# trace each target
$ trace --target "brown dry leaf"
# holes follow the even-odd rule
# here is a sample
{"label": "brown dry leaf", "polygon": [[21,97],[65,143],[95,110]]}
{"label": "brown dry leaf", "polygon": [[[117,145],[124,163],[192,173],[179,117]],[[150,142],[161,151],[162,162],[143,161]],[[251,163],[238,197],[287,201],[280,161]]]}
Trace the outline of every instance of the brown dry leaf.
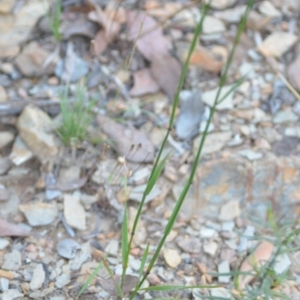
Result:
{"label": "brown dry leaf", "polygon": [[152,58],[152,62],[150,70],[152,76],[158,84],[168,97],[170,101],[173,101],[178,85],[180,79],[181,71],[181,66],[177,59],[173,57],[168,53],[163,55],[159,54],[155,54]]}
{"label": "brown dry leaf", "polygon": [[29,231],[22,228],[17,225],[10,223],[4,220],[0,219],[0,236],[27,236],[29,235]]}
{"label": "brown dry leaf", "polygon": [[[203,47],[199,46],[195,50],[192,54],[190,61],[190,64],[198,66],[208,71],[215,73],[219,73],[222,68],[224,64],[224,61],[217,59],[214,54],[210,52],[210,51]],[[186,59],[188,52],[187,54],[186,52],[185,57]]]}
{"label": "brown dry leaf", "polygon": [[98,115],[97,119],[103,131],[109,138],[114,144],[117,152],[122,156],[124,156],[127,160],[140,163],[141,162],[152,162],[154,158],[155,150],[153,145],[146,135],[142,132],[136,129],[132,126],[124,126],[119,124],[107,117],[101,116],[103,115]]}
{"label": "brown dry leaf", "polygon": [[61,27],[60,27],[64,38],[67,39],[74,35],[79,35],[86,36],[90,38],[94,38],[98,30],[98,25],[93,22],[89,21],[86,15],[84,14],[78,14],[80,13],[76,14],[76,18],[71,20],[69,19],[64,19],[62,22]]}
{"label": "brown dry leaf", "polygon": [[119,23],[112,13],[111,8],[106,11],[101,9],[101,7],[96,4],[93,0],[89,0],[90,4],[94,6],[95,10],[90,12],[88,15],[89,20],[96,22],[103,27],[96,35],[94,42],[95,54],[98,55],[104,51],[108,44],[112,42],[116,37],[119,33],[121,28],[121,23]]}
{"label": "brown dry leaf", "polygon": [[131,92],[129,92],[131,96],[140,96],[142,95],[155,93],[159,91],[160,89],[159,85],[156,82],[152,77],[149,69],[148,68],[144,68],[133,73],[134,81],[134,85],[130,91]]}
{"label": "brown dry leaf", "polygon": [[171,43],[163,34],[162,30],[154,19],[143,12],[133,11],[129,11],[127,14],[127,22],[129,39],[135,41],[136,39],[136,46],[139,51],[147,60],[152,61],[157,56],[161,55],[163,56],[168,54],[171,47]]}
{"label": "brown dry leaf", "polygon": [[[256,248],[253,253],[248,256],[242,263],[240,269],[241,272],[248,272],[255,273],[254,269],[259,268],[265,264],[269,261],[272,255],[274,249],[274,245],[271,243],[266,241],[262,241]],[[246,284],[250,283],[254,278],[254,274],[245,275],[241,274],[238,278],[239,287],[240,289],[244,289],[246,285]]]}
{"label": "brown dry leaf", "polygon": [[[99,282],[102,288],[112,296],[118,296],[118,292],[116,288],[115,283],[119,284],[120,286],[120,279],[121,277],[117,275],[115,275],[113,280],[112,278],[106,279],[99,279]],[[136,285],[138,282],[138,278],[137,276],[129,275],[125,275],[124,283],[123,288],[123,293],[126,294],[132,290]]]}

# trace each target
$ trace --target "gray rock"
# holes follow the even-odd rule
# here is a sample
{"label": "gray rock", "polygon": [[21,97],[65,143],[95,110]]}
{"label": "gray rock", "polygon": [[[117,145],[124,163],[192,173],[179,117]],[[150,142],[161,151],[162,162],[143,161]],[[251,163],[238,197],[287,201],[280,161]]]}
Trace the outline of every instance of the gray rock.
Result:
{"label": "gray rock", "polygon": [[181,96],[181,106],[179,115],[177,119],[175,129],[176,127],[176,132],[177,136],[181,139],[192,138],[198,133],[199,129],[199,125],[202,119],[202,115],[204,111],[204,105],[201,99],[201,90],[196,90],[192,92],[184,99]]}
{"label": "gray rock", "polygon": [[35,291],[41,288],[45,280],[46,275],[42,264],[37,264],[37,265],[34,269],[32,278],[29,285],[31,290]]}
{"label": "gray rock", "polygon": [[58,211],[57,207],[55,203],[51,204],[46,203],[42,202],[38,202],[36,203],[19,205],[19,209],[23,212],[27,220],[31,226],[41,226],[50,224],[56,219],[58,215]]}
{"label": "gray rock", "polygon": [[13,141],[14,137],[14,136],[11,132],[7,131],[3,131],[1,132],[0,133],[0,150],[8,145]]}
{"label": "gray rock", "polygon": [[108,255],[117,257],[118,256],[119,248],[119,241],[117,240],[111,239],[108,244],[105,249],[105,251]]}
{"label": "gray rock", "polygon": [[9,288],[9,280],[6,278],[0,278],[0,290],[3,292],[7,291]]}
{"label": "gray rock", "polygon": [[16,289],[9,289],[3,293],[2,296],[2,300],[11,300],[19,298],[23,298],[24,296],[25,295],[18,290]]}
{"label": "gray rock", "polygon": [[9,170],[11,166],[11,162],[9,158],[10,157],[0,157],[0,176],[3,175],[5,175]]}
{"label": "gray rock", "polygon": [[80,200],[81,195],[80,192],[76,191],[72,194],[64,194],[64,216],[67,223],[67,224],[73,228],[80,230],[85,230],[86,228],[86,214],[84,208],[81,203]]}
{"label": "gray rock", "polygon": [[87,261],[91,258],[91,251],[90,242],[85,242],[81,247],[80,251],[77,251],[74,258],[70,263],[70,269],[73,270],[79,270],[82,264]]}
{"label": "gray rock", "polygon": [[21,255],[20,251],[16,250],[13,250],[13,251],[4,255],[4,262],[2,266],[3,269],[7,270],[14,271],[18,270],[21,266]]}
{"label": "gray rock", "polygon": [[300,118],[292,111],[284,110],[286,111],[280,111],[274,116],[273,121],[275,124],[290,123],[295,122]]}
{"label": "gray rock", "polygon": [[13,163],[18,166],[29,160],[34,156],[33,153],[27,146],[20,137],[21,136],[17,136],[13,145],[12,151],[10,155],[10,158]]}
{"label": "gray rock", "polygon": [[[216,89],[206,92],[204,92],[202,96],[202,101],[211,107],[212,107],[215,101],[216,96],[218,91],[218,88],[214,88]],[[217,105],[216,109],[219,110],[232,109],[233,107],[233,92],[231,92],[224,100]],[[219,99],[220,100],[231,90],[232,86],[231,85],[229,86],[224,86],[222,89]]]}
{"label": "gray rock", "polygon": [[229,221],[233,220],[238,217],[239,217],[241,213],[240,206],[238,201],[230,201],[222,206],[221,211],[219,216],[219,220],[224,221]]}
{"label": "gray rock", "polygon": [[8,239],[2,238],[0,238],[0,250],[4,250],[9,244],[9,243]]}
{"label": "gray rock", "polygon": [[[225,260],[218,264],[218,273],[228,273],[230,272],[230,268],[229,263],[227,260]],[[230,281],[230,276],[226,275],[219,275],[218,277],[218,281],[221,283],[229,283]]]}
{"label": "gray rock", "polygon": [[284,253],[276,257],[276,261],[274,266],[273,268],[275,272],[279,275],[283,273],[288,270],[292,263],[289,257],[286,253]]}
{"label": "gray rock", "polygon": [[76,241],[69,239],[64,239],[57,244],[57,251],[60,256],[69,259],[73,259],[76,257],[76,253],[81,247]]}
{"label": "gray rock", "polygon": [[49,157],[56,155],[58,151],[59,142],[54,134],[50,132],[53,126],[52,121],[46,113],[36,106],[32,105],[27,105],[19,117],[17,124],[19,131],[20,136],[33,153],[41,160],[49,159]]}

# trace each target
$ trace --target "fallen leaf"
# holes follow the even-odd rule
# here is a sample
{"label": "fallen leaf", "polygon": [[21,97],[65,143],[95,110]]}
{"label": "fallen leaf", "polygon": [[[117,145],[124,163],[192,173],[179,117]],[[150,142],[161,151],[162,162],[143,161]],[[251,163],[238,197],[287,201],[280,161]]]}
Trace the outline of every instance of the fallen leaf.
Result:
{"label": "fallen leaf", "polygon": [[[215,55],[205,48],[200,46],[195,49],[191,56],[190,62],[191,63],[189,64],[198,66],[208,71],[215,73],[219,73],[224,65],[224,61],[219,59],[215,57]],[[187,52],[185,56],[186,58],[188,53]]]}
{"label": "fallen leaf", "polygon": [[134,80],[134,85],[130,91],[131,92],[129,92],[131,96],[141,96],[147,94],[155,93],[159,91],[160,87],[152,77],[149,68],[145,68],[134,72],[133,76]]}
{"label": "fallen leaf", "polygon": [[181,66],[177,59],[172,56],[168,53],[163,55],[159,54],[155,54],[152,58],[152,61],[150,69],[152,77],[155,79],[158,84],[168,97],[170,101],[173,101],[179,83],[181,72]]}
{"label": "fallen leaf", "polygon": [[19,226],[8,222],[4,220],[0,219],[0,236],[27,236],[29,235],[29,231],[24,229]]}
{"label": "fallen leaf", "polygon": [[90,4],[96,9],[88,14],[89,21],[90,20],[97,23],[103,28],[98,31],[95,37],[94,42],[94,46],[95,54],[98,55],[102,53],[106,48],[116,37],[119,33],[121,28],[121,23],[117,22],[116,16],[118,16],[120,21],[120,14],[117,13],[113,14],[111,6],[106,10],[102,10],[102,8],[93,1],[89,0]]}
{"label": "fallen leaf", "polygon": [[93,22],[89,21],[86,15],[87,14],[76,14],[76,18],[68,19],[64,19],[60,27],[63,35],[64,39],[68,39],[72,36],[76,35],[80,35],[88,37],[92,39],[94,38],[98,30],[98,25]]}
{"label": "fallen leaf", "polygon": [[238,277],[238,281],[239,287],[240,289],[244,289],[247,283],[248,284],[249,283],[254,279],[255,275],[254,276],[256,268],[260,268],[267,263],[270,259],[272,255],[274,249],[274,245],[271,243],[266,241],[262,241],[256,248],[253,253],[248,256],[242,263],[240,269],[241,272],[250,272],[254,274],[245,275],[241,274]]}
{"label": "fallen leaf", "polygon": [[[110,278],[108,279],[104,279],[100,278],[99,281],[100,284],[102,288],[112,296],[118,296],[118,292],[115,285],[116,282],[119,286],[120,284],[120,278],[122,278],[118,275],[116,275],[115,274],[114,279]],[[138,282],[138,278],[137,276],[129,275],[125,275],[123,288],[122,290],[124,294],[126,294],[132,290],[136,285]]]}
{"label": "fallen leaf", "polygon": [[153,18],[142,12],[134,11],[130,11],[127,13],[127,17],[128,35],[130,40],[135,41],[136,39],[136,46],[139,51],[147,60],[152,61],[158,56],[163,56],[168,54],[171,48],[171,42],[164,36],[161,28]]}
{"label": "fallen leaf", "polygon": [[107,117],[102,116],[98,115],[97,119],[104,133],[108,135],[109,139],[114,143],[116,150],[120,155],[125,157],[128,160],[134,162],[152,162],[154,158],[155,150],[153,145],[146,135],[142,132],[136,129],[132,126],[124,126],[115,122]]}

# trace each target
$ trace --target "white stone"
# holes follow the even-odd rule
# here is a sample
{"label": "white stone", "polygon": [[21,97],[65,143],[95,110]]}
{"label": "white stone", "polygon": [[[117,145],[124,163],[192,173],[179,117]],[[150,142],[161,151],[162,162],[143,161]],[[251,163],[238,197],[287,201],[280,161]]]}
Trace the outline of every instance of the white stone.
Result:
{"label": "white stone", "polygon": [[35,291],[41,288],[44,282],[45,278],[45,272],[42,264],[37,264],[33,272],[33,275],[29,285],[31,290]]}
{"label": "white stone", "polygon": [[216,236],[218,236],[218,234],[216,230],[212,228],[210,228],[203,226],[205,227],[201,227],[200,232],[200,237],[205,238],[210,238]]}
{"label": "white stone", "polygon": [[224,288],[214,288],[216,289],[211,289],[210,292],[211,296],[216,298],[217,299],[224,299],[229,300],[234,299],[231,295],[229,291]]}
{"label": "white stone", "polygon": [[222,206],[219,218],[222,221],[230,221],[240,216],[241,212],[240,208],[239,203],[238,201],[230,201]]}
{"label": "white stone", "polygon": [[223,22],[220,20],[214,17],[207,15],[204,20],[203,24],[203,28],[202,33],[205,34],[212,34],[216,33],[223,32],[227,29],[226,28]]}
{"label": "white stone", "polygon": [[213,241],[206,243],[203,245],[203,249],[205,253],[210,255],[210,256],[214,257],[217,251],[218,247],[217,243]]}
{"label": "white stone", "polygon": [[11,252],[4,255],[4,262],[2,266],[2,269],[11,271],[15,271],[19,269],[21,266],[21,252],[15,249]]}
{"label": "white stone", "polygon": [[280,17],[281,15],[280,11],[269,1],[262,1],[258,8],[259,12],[260,12],[265,15],[269,17]]}
{"label": "white stone", "polygon": [[220,9],[224,9],[228,7],[234,5],[232,4],[236,3],[236,0],[206,0],[205,2],[211,6],[213,8]]}
{"label": "white stone", "polygon": [[286,136],[295,137],[300,137],[300,127],[287,127],[284,132],[284,133]]}
{"label": "white stone", "polygon": [[277,112],[273,119],[273,122],[276,124],[288,123],[292,122],[296,122],[299,118],[293,111],[283,110],[285,111],[281,111]]}
{"label": "white stone", "polygon": [[22,298],[23,300],[24,294],[22,293],[17,289],[9,289],[3,293],[2,296],[2,300],[12,300],[18,298]]}
{"label": "white stone", "polygon": [[288,270],[291,265],[291,261],[289,257],[286,253],[283,253],[276,257],[276,261],[274,266],[273,268],[275,272],[279,275],[283,273]]}
{"label": "white stone", "polygon": [[3,292],[7,291],[9,288],[9,280],[6,278],[0,278],[0,290]]}
{"label": "white stone", "polygon": [[10,158],[13,163],[18,166],[29,160],[33,157],[33,153],[27,146],[20,137],[21,136],[17,136],[14,142],[11,154],[10,153]]}
{"label": "white stone", "polygon": [[48,158],[55,155],[58,153],[58,149],[59,143],[57,138],[53,132],[51,132],[53,125],[52,121],[48,115],[42,110],[36,106],[32,105],[27,105],[19,117],[17,124],[20,136],[33,153],[38,156],[41,160],[50,159]]}
{"label": "white stone", "polygon": [[176,268],[181,262],[182,259],[181,258],[177,250],[173,249],[166,249],[163,251],[163,255],[166,262],[168,266],[172,268]]}
{"label": "white stone", "polygon": [[23,212],[28,222],[31,226],[41,226],[50,224],[55,220],[58,215],[58,211],[57,207],[55,203],[51,203],[37,202],[39,203],[27,204],[19,205],[19,209]]}
{"label": "white stone", "polygon": [[263,154],[259,152],[254,151],[251,149],[244,149],[246,150],[239,151],[238,154],[244,157],[245,157],[251,161],[260,159],[261,157],[262,159]]}
{"label": "white stone", "polygon": [[[219,87],[214,89],[203,93],[202,97],[202,101],[211,107],[214,105],[215,99],[217,95]],[[231,92],[226,98],[219,103],[216,107],[217,110],[221,110],[232,109],[233,107],[233,92]],[[230,84],[229,86],[225,86],[223,87],[219,97],[219,101],[231,90],[232,86]]]}
{"label": "white stone", "polygon": [[114,239],[110,239],[108,244],[105,249],[105,251],[108,255],[113,256],[118,256],[119,248],[119,241]]}
{"label": "white stone", "polygon": [[216,18],[224,20],[226,22],[232,23],[236,23],[239,22],[246,9],[246,5],[239,5],[241,6],[237,6],[231,9],[229,9],[222,11],[218,11],[214,13],[214,15]]}
{"label": "white stone", "polygon": [[0,149],[4,148],[6,146],[12,142],[14,138],[14,136],[11,132],[7,131],[4,131],[0,132]]}
{"label": "white stone", "polygon": [[[146,188],[146,184],[138,186],[137,186],[132,189],[129,196],[129,199],[132,200],[139,202],[141,202],[143,195],[144,192]],[[147,196],[145,200],[145,203],[147,203],[153,200],[158,196],[161,194],[161,190],[156,184],[151,191]]]}
{"label": "white stone", "polygon": [[78,270],[81,268],[82,264],[91,259],[91,249],[90,242],[85,242],[81,247],[80,251],[76,252],[74,259],[70,262],[70,270]]}
{"label": "white stone", "polygon": [[[230,268],[229,263],[227,260],[225,260],[218,264],[218,273],[228,273],[230,272]],[[230,276],[226,275],[219,275],[218,277],[218,281],[221,283],[229,283],[230,281]]]}
{"label": "white stone", "polygon": [[[201,155],[205,155],[220,151],[227,143],[231,138],[232,133],[229,131],[225,132],[214,132],[207,135],[206,138],[203,149]],[[194,150],[194,154],[196,154],[199,146],[200,141],[202,137],[203,136],[200,136],[194,140],[194,144],[193,148]]]}
{"label": "white stone", "polygon": [[0,250],[4,250],[9,244],[9,241],[8,240],[4,238],[0,238]]}
{"label": "white stone", "polygon": [[272,33],[264,40],[262,44],[258,46],[258,50],[266,57],[277,57],[279,58],[286,52],[297,42],[298,38],[296,35],[290,33],[278,31],[276,31]]}
{"label": "white stone", "polygon": [[64,216],[68,225],[76,229],[81,230],[85,230],[86,228],[86,214],[84,208],[80,202],[80,192],[76,191],[72,194],[64,194]]}

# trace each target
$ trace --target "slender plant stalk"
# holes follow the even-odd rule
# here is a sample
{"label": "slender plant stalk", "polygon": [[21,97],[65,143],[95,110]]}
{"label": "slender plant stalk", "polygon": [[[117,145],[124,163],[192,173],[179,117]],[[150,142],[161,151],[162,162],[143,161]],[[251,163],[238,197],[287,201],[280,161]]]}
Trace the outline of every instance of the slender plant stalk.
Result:
{"label": "slender plant stalk", "polygon": [[[182,89],[188,69],[190,59],[193,52],[196,46],[198,41],[198,37],[202,29],[203,23],[205,16],[208,11],[209,7],[208,5],[204,5],[203,13],[195,31],[192,43],[191,43],[188,55],[184,65],[176,92],[175,97],[173,104],[168,128],[166,135],[163,141],[156,159],[153,167],[148,181],[147,186],[153,181],[153,176],[155,173],[161,158],[161,156],[166,144],[170,133],[173,127],[175,119],[175,114],[179,101],[179,94]],[[128,246],[127,257],[128,262],[130,250],[132,245],[134,235],[136,231],[137,226],[145,201],[147,194],[147,187],[143,194],[142,200],[139,205],[132,229],[131,235]],[[122,277],[124,278],[126,271],[127,270],[123,270]]]}
{"label": "slender plant stalk", "polygon": [[[210,111],[209,119],[208,120],[203,134],[198,149],[192,168],[190,175],[177,202],[170,218],[166,226],[164,234],[159,243],[143,277],[132,294],[129,300],[132,300],[139,290],[146,279],[148,275],[152,269],[169,234],[176,220],[184,200],[195,175],[198,165],[200,157],[209,128],[211,122],[217,106],[221,102],[219,101],[222,88],[225,85],[229,68],[232,62],[236,48],[240,39],[241,35],[244,30],[248,16],[250,12],[254,2],[254,0],[249,0],[247,6],[246,10],[237,29],[237,33],[235,37],[232,49],[220,80],[219,87],[214,103]],[[187,64],[195,46],[198,36],[201,31],[204,18],[208,10],[206,5],[194,36],[194,38],[190,48],[189,55],[186,61],[185,67],[188,66]],[[174,113],[177,105],[176,100],[178,101],[179,95],[181,88],[177,90],[170,121],[170,125],[169,129],[172,128],[174,117],[173,113]],[[171,130],[169,130],[166,136],[168,136]],[[183,70],[182,75],[186,75]],[[178,89],[181,85],[179,83]],[[221,100],[225,99],[223,96]],[[162,149],[164,145],[164,142],[163,144]]]}

